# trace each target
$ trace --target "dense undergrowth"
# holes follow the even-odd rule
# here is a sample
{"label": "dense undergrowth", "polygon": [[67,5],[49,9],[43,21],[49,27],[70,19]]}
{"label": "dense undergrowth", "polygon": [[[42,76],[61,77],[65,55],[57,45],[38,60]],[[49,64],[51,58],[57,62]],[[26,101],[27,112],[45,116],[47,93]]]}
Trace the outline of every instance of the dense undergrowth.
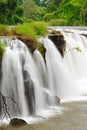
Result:
{"label": "dense undergrowth", "polygon": [[45,22],[31,22],[33,23],[29,23],[19,24],[15,26],[0,25],[0,35],[2,36],[6,36],[7,34],[7,36],[11,35],[15,35],[23,37],[32,38],[30,39],[35,39],[35,40],[40,36],[45,36],[47,32],[47,28],[45,27],[47,27],[47,23]]}

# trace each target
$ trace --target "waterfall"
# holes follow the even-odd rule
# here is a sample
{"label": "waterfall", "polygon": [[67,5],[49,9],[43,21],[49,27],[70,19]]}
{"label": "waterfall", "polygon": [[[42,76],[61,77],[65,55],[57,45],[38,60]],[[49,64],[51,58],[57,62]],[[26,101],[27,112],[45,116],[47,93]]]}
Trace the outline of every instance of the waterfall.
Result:
{"label": "waterfall", "polygon": [[[44,45],[42,46],[44,46],[46,50],[45,55],[45,61],[42,56],[38,50],[35,50],[32,54],[25,44],[21,41],[17,39],[7,38],[3,38],[3,40],[6,46],[6,50],[3,56],[1,68],[0,73],[0,91],[2,95],[6,97],[6,102],[8,111],[11,117],[20,116],[24,117],[28,117],[31,115],[39,115],[40,112],[47,109],[51,106],[58,106],[59,98],[62,100],[65,99],[75,98],[81,95],[82,94],[87,94],[87,38],[83,35],[85,31],[73,29],[63,29],[57,28],[59,29],[54,29],[60,31],[64,37],[65,42],[66,40],[66,49],[64,57],[63,58],[53,42],[47,37],[42,37],[38,39],[39,43]],[[1,106],[0,114],[3,113],[3,103],[0,97],[0,108]]]}
{"label": "waterfall", "polygon": [[76,95],[74,91],[75,89],[75,83],[73,81],[72,77],[70,76],[70,72],[68,70],[65,66],[63,62],[62,56],[60,54],[56,47],[53,43],[52,41],[47,38],[41,38],[40,41],[45,47],[46,49],[46,62],[47,66],[48,78],[48,87],[54,96],[59,96],[61,98],[66,98],[71,96],[75,96]]}
{"label": "waterfall", "polygon": [[[64,59],[63,59],[65,64],[68,68],[71,74],[74,79],[74,80],[76,83],[76,85],[78,89],[78,91],[81,91],[81,94],[84,89],[85,91],[83,92],[87,93],[87,87],[86,89],[87,83],[87,39],[84,35],[85,32],[86,34],[86,31],[76,30],[69,30],[72,32],[61,31],[65,38],[65,40],[67,44],[67,46],[65,54]],[[79,50],[77,49],[74,48],[79,48]]]}
{"label": "waterfall", "polygon": [[[46,106],[46,102],[44,99],[44,95],[43,88],[46,87],[45,84],[46,77],[47,75],[45,74],[46,72],[45,64],[42,57],[41,56],[38,51],[34,52],[34,57],[25,45],[24,43],[17,39],[13,40],[8,38],[4,39],[4,40],[7,47],[6,48],[5,54],[4,54],[2,62],[2,70],[1,89],[1,93],[8,98],[7,99],[6,103],[7,102],[9,114],[12,116],[16,116],[20,114],[20,112],[23,117],[28,116],[31,114],[36,114]],[[37,59],[38,58],[41,69],[39,70],[43,72],[39,72],[38,63],[36,63],[35,63],[34,59],[38,62]],[[44,80],[42,79],[41,78],[41,73],[42,73]],[[17,105],[18,103],[18,107]],[[13,102],[14,101],[16,102]]]}

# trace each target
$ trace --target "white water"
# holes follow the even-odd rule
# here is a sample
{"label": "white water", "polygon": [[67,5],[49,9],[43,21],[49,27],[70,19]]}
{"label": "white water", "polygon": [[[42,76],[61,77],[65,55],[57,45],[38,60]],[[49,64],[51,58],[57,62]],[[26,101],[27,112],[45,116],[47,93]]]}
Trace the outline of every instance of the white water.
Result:
{"label": "white water", "polygon": [[[43,44],[46,49],[46,65],[41,55],[37,49],[32,55],[31,53],[25,45],[25,44],[17,39],[13,40],[8,38],[4,39],[7,47],[6,46],[6,51],[3,57],[2,64],[2,71],[1,88],[0,88],[3,95],[9,97],[7,101],[8,108],[9,112],[12,117],[16,116],[20,116],[20,113],[18,109],[19,108],[21,112],[21,116],[25,118],[26,117],[30,117],[30,114],[39,115],[50,113],[47,109],[51,109],[51,106],[58,105],[55,97],[60,97],[61,101],[67,100],[67,101],[72,99],[75,100],[81,100],[81,95],[83,94],[87,94],[87,38],[80,34],[86,33],[86,30],[85,32],[80,30],[81,31],[66,29],[59,29],[64,36],[67,46],[64,58],[62,58],[59,52],[51,40],[48,39],[48,37],[44,38],[40,38],[39,41],[42,45]],[[80,52],[75,49],[73,49],[77,47],[81,48],[81,52]],[[17,104],[16,104],[10,99],[14,99]],[[87,99],[87,98],[83,98],[83,100]],[[18,107],[17,109],[17,105],[18,103]]]}
{"label": "white water", "polygon": [[[85,32],[81,31],[73,30],[73,32],[71,33],[67,32],[69,33],[67,33],[63,31],[62,32],[63,36],[64,35],[65,40],[67,43],[66,53],[63,60],[64,60],[65,65],[67,66],[70,72],[72,77],[73,77],[75,82],[76,82],[76,86],[78,89],[78,91],[82,94],[87,94],[87,38],[82,35],[83,34],[87,32],[87,31],[83,31]],[[74,47],[79,47],[81,51],[80,53],[78,50],[72,48],[76,48]]]}
{"label": "white water", "polygon": [[[34,87],[35,99],[35,106],[31,106],[36,108],[35,109],[36,113],[44,108],[46,104],[45,103],[43,94],[42,87],[44,87],[43,82],[41,85],[40,83],[39,74],[39,70],[37,73],[37,67],[35,63],[34,59],[30,52],[25,45],[21,41],[17,40],[5,39],[6,41],[7,46],[6,51],[3,57],[2,66],[2,78],[1,91],[3,95],[10,98],[9,100],[13,99],[18,105],[19,108],[21,113],[23,117],[29,116],[29,110],[28,105],[30,105],[26,102],[26,98],[25,91],[31,91],[31,92],[27,94],[29,94],[31,93],[31,100],[32,104],[34,104],[33,102],[32,91],[33,91],[32,89],[28,90],[25,90],[24,83],[23,75],[23,71],[26,71],[28,73],[28,77],[24,80],[26,81],[29,80],[28,85],[29,83],[28,87]],[[7,101],[8,109],[11,116],[18,116],[16,115],[20,112],[16,112],[17,106],[15,106],[16,104],[12,101]],[[45,69],[44,65],[42,67],[41,65],[43,71]],[[41,62],[42,64],[42,60],[40,57]]]}
{"label": "white water", "polygon": [[48,75],[48,86],[50,90],[54,96],[58,96],[62,99],[63,98],[69,98],[70,96],[73,97],[71,96],[76,96],[77,92],[77,90],[75,93],[74,89],[75,91],[75,84],[71,76],[70,77],[70,72],[68,70],[65,66],[63,62],[63,60],[60,54],[54,44],[47,38],[43,39],[45,38],[42,39],[41,37],[40,41],[43,45],[44,43],[44,45],[46,49],[46,60]]}

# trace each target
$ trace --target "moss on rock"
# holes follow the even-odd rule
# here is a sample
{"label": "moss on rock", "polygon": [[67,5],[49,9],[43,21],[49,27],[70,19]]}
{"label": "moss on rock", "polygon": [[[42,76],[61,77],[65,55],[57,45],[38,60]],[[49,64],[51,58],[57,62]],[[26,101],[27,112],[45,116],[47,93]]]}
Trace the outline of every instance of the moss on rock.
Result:
{"label": "moss on rock", "polygon": [[5,51],[5,44],[3,39],[0,39],[0,62],[2,59],[3,54]]}

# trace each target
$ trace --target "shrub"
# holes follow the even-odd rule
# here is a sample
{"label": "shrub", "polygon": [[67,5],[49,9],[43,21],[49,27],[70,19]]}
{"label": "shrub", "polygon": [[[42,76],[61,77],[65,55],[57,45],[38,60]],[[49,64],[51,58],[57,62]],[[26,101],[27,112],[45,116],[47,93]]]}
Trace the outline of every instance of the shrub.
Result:
{"label": "shrub", "polygon": [[12,18],[13,23],[15,24],[19,23],[23,23],[23,19],[16,15],[13,15]]}
{"label": "shrub", "polygon": [[24,22],[29,23],[33,23],[35,21],[33,19],[29,18],[25,19],[26,21]]}
{"label": "shrub", "polygon": [[46,29],[47,23],[43,22],[35,22],[30,25],[34,30],[37,36],[41,36],[39,35],[45,36],[47,31],[47,27]]}
{"label": "shrub", "polygon": [[9,33],[8,27],[9,26],[5,25],[0,24],[0,33],[1,37],[3,35],[5,35]]}
{"label": "shrub", "polygon": [[16,26],[12,29],[12,33],[20,36],[31,38],[36,39],[36,35],[34,31],[30,26],[29,24],[21,24]]}
{"label": "shrub", "polygon": [[67,24],[67,20],[63,19],[52,19],[52,21],[51,19],[49,23],[50,25],[51,26],[65,26]]}
{"label": "shrub", "polygon": [[0,63],[2,60],[3,54],[5,51],[5,45],[3,40],[1,38],[0,40]]}
{"label": "shrub", "polygon": [[53,17],[53,13],[46,13],[43,18],[44,18],[45,21],[48,21],[52,19]]}
{"label": "shrub", "polygon": [[1,38],[0,41],[0,54],[3,54],[5,50],[5,45],[3,40]]}

